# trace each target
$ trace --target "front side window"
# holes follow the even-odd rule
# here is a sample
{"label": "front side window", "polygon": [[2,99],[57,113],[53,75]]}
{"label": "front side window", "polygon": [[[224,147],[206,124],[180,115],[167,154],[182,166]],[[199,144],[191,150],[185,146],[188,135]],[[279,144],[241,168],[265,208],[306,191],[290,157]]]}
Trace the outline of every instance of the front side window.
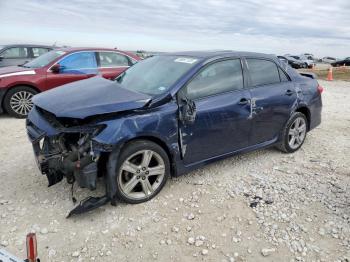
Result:
{"label": "front side window", "polygon": [[114,52],[99,52],[100,67],[114,67],[129,66],[130,64],[129,58],[124,55]]}
{"label": "front side window", "polygon": [[186,87],[186,96],[190,99],[197,99],[234,90],[238,90],[243,88],[243,80],[242,69],[240,59],[233,59],[231,60],[227,60],[214,63],[208,66],[199,73]]}
{"label": "front side window", "polygon": [[122,86],[124,88],[134,91],[154,96],[162,94],[169,90],[176,81],[195,65],[199,62],[199,59],[192,57],[166,56],[154,56],[140,61],[131,67],[116,79]]}
{"label": "front side window", "polygon": [[4,58],[27,58],[28,56],[28,52],[27,48],[21,47],[12,47],[14,48],[9,48],[4,51],[1,55]]}
{"label": "front side window", "polygon": [[280,79],[277,65],[274,62],[266,60],[260,59],[255,59],[247,58],[247,63],[251,79],[251,84],[252,86],[256,86],[270,84],[279,83]]}
{"label": "front side window", "polygon": [[59,60],[60,69],[60,73],[67,74],[95,74],[97,71],[97,64],[95,54],[94,52],[77,52],[79,53],[74,53],[67,56],[60,61]]}
{"label": "front side window", "polygon": [[46,48],[34,47],[32,49],[33,54],[33,58],[34,56],[35,58],[40,56],[48,52],[50,50]]}

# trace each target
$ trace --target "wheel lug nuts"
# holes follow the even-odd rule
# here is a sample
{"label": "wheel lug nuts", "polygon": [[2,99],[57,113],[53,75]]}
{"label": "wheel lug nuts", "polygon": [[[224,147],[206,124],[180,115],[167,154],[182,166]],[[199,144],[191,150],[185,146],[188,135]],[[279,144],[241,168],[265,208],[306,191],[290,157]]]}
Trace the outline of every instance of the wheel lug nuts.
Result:
{"label": "wheel lug nuts", "polygon": [[145,180],[145,176],[144,177],[143,175],[142,180]]}
{"label": "wheel lug nuts", "polygon": [[146,171],[145,174],[148,175],[149,173],[149,171]]}
{"label": "wheel lug nuts", "polygon": [[142,170],[145,171],[147,169],[144,167],[142,167]]}

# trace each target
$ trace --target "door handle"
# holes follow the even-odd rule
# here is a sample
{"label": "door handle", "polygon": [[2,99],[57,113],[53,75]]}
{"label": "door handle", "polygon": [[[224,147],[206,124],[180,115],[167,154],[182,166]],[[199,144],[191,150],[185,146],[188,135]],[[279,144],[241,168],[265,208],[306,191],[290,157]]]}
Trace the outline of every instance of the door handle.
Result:
{"label": "door handle", "polygon": [[238,104],[241,105],[246,105],[250,103],[250,100],[246,98],[242,98],[239,102]]}
{"label": "door handle", "polygon": [[285,94],[286,95],[290,96],[293,95],[294,92],[293,91],[288,89]]}

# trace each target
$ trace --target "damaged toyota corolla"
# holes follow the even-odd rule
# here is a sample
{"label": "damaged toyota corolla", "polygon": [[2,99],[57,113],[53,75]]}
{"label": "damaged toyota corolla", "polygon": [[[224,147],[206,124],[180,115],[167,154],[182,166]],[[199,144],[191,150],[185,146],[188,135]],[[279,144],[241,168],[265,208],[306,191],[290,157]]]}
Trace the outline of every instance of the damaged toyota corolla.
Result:
{"label": "damaged toyota corolla", "polygon": [[146,201],[156,196],[165,184],[169,176],[177,176],[216,160],[235,154],[269,146],[276,146],[284,152],[294,152],[302,146],[308,131],[320,124],[322,103],[321,98],[322,89],[312,75],[301,75],[293,69],[281,64],[275,56],[253,53],[226,51],[215,52],[191,52],[164,54],[146,59],[134,65],[113,81],[97,77],[65,85],[33,97],[34,106],[29,115],[26,123],[28,136],[32,143],[37,163],[42,173],[46,175],[51,186],[65,178],[70,185],[75,182],[81,187],[95,190],[97,177],[104,177],[106,192],[102,197],[90,197],[84,200],[71,211],[69,215],[82,213],[110,202],[114,206],[117,200],[135,204]]}

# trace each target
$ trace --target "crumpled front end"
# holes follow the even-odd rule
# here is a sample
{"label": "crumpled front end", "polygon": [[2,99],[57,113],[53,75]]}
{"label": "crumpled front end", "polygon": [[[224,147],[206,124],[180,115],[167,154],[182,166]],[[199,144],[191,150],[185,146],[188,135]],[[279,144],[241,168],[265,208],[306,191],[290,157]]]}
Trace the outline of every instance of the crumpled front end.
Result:
{"label": "crumpled front end", "polygon": [[[74,123],[64,124],[60,122],[50,113],[36,107],[31,112],[26,122],[27,133],[29,138],[32,143],[36,161],[41,173],[46,175],[50,187],[65,178],[69,184],[77,183],[80,187],[95,190],[97,178],[100,170],[98,167],[104,154],[110,149],[105,145],[102,147],[92,139],[104,129],[104,125],[74,125]],[[104,203],[111,198],[105,196]],[[92,202],[96,201],[95,198]]]}

